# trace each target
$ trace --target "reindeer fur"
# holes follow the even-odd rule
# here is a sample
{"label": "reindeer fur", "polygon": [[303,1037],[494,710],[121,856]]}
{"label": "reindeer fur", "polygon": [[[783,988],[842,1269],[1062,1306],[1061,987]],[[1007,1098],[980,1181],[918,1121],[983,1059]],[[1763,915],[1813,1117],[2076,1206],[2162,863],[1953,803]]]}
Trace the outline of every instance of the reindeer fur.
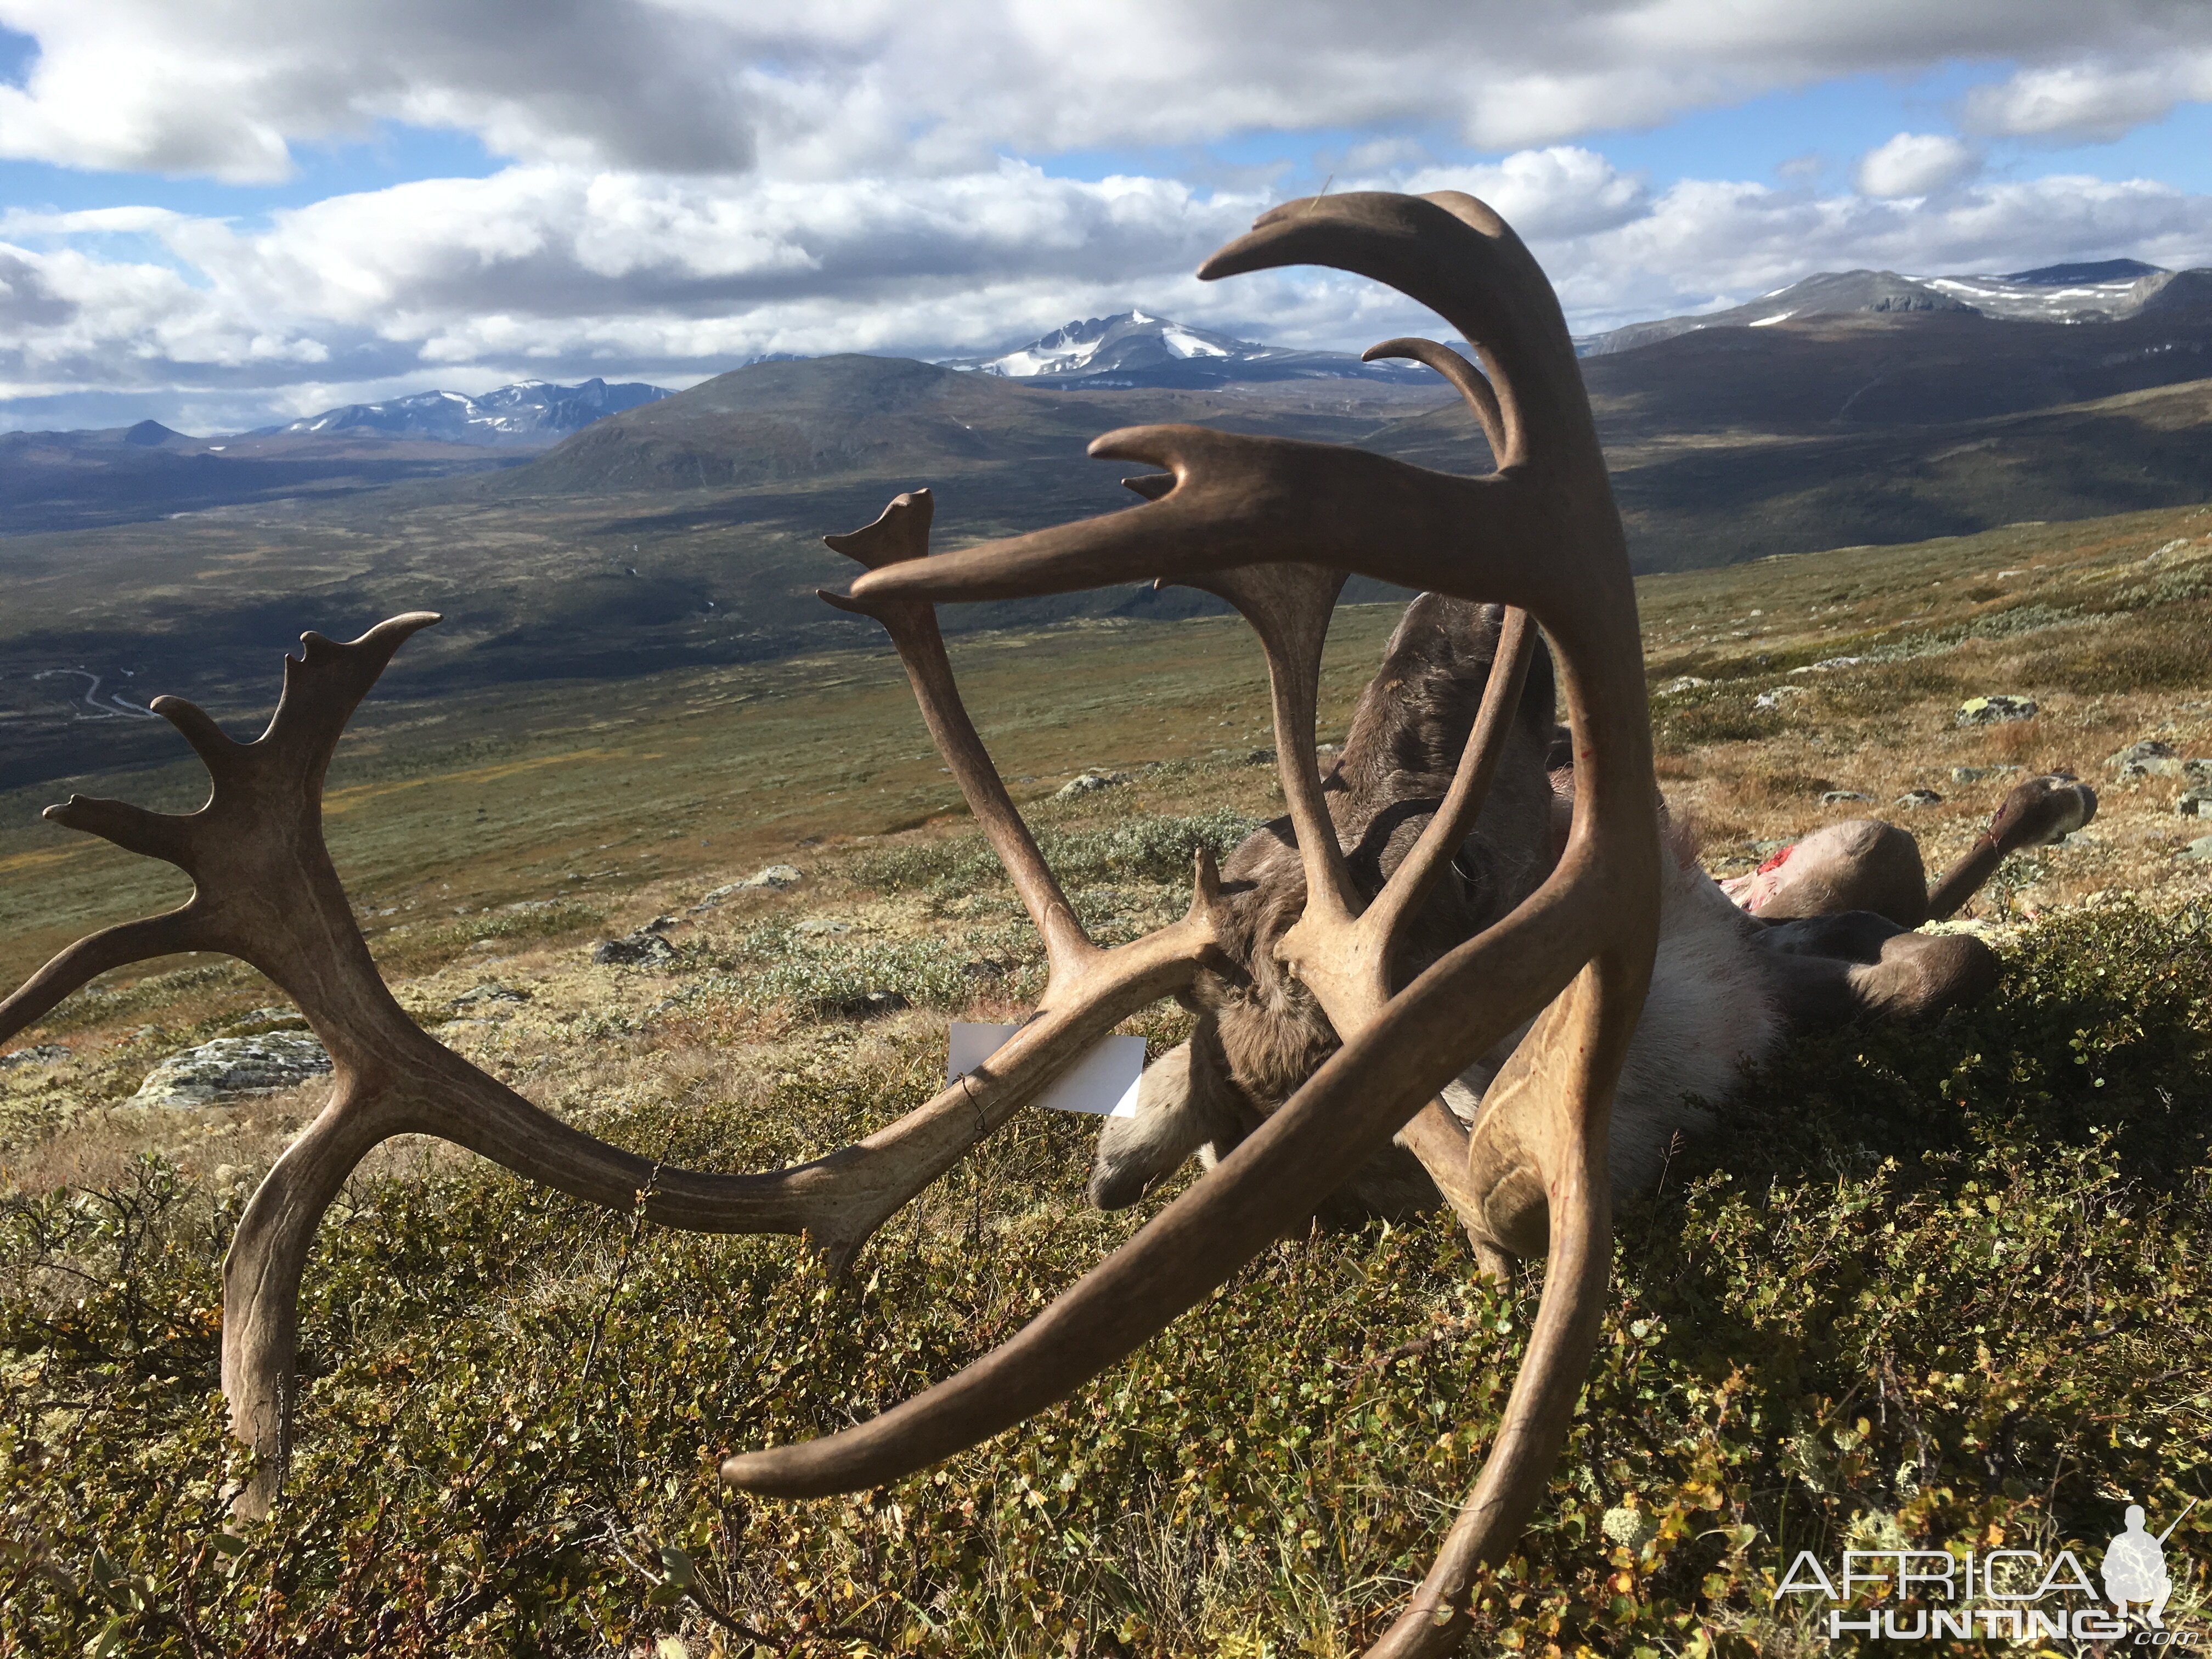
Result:
{"label": "reindeer fur", "polygon": [[[1914,1015],[1973,999],[1995,981],[1995,961],[1977,940],[1907,936],[1928,910],[1922,860],[1910,836],[1867,819],[1831,825],[1799,842],[1789,864],[1769,873],[1773,916],[1747,915],[1698,867],[1693,836],[1654,797],[1667,848],[1653,980],[1616,1089],[1608,1158],[1616,1197],[1655,1183],[1675,1136],[1710,1127],[1711,1108],[1778,1050],[1790,1030],[1864,1015]],[[1202,972],[1184,1000],[1199,1016],[1194,1036],[1148,1071],[1133,1117],[1109,1120],[1102,1132],[1090,1193],[1100,1208],[1124,1207],[1195,1152],[1210,1166],[1288,1098],[1339,1045],[1316,1000],[1276,959],[1273,946],[1305,907],[1304,870],[1287,817],[1255,832],[1224,864],[1223,967]],[[1449,785],[1498,647],[1502,610],[1425,594],[1411,605],[1361,702],[1324,793],[1355,884],[1370,899],[1412,847]],[[1556,860],[1573,774],[1562,768],[1551,659],[1540,646],[1495,779],[1474,831],[1414,924],[1398,969],[1401,984],[1534,892]],[[1410,1153],[1393,1145],[1347,1178],[1323,1218],[1404,1215],[1439,1202],[1434,1185]],[[1472,1125],[1486,1087],[1526,1030],[1524,1026],[1444,1090],[1444,1104]]]}

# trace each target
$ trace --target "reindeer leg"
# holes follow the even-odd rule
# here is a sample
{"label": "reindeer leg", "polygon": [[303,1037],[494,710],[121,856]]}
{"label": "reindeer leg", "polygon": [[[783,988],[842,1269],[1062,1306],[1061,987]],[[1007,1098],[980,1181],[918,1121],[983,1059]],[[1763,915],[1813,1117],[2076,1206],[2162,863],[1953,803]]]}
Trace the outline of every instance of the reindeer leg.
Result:
{"label": "reindeer leg", "polygon": [[2061,774],[2027,780],[2011,791],[1967,854],[1930,888],[1926,906],[1929,919],[1949,918],[1969,900],[2009,853],[2024,847],[2052,844],[2094,819],[2098,804],[2094,789]]}
{"label": "reindeer leg", "polygon": [[1976,1001],[1995,986],[2001,969],[1995,953],[1982,941],[1963,934],[1929,935],[1911,931],[1871,912],[1857,911],[1838,915],[1804,918],[1753,930],[1748,941],[1765,961],[1784,1017],[1804,1029],[1827,1029],[1863,1018],[1921,1020]]}

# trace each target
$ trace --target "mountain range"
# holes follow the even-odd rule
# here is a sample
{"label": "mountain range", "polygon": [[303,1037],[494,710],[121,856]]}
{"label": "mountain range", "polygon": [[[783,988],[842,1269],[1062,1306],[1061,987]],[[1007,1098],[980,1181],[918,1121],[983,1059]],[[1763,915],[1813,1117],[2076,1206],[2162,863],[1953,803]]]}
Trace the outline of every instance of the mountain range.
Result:
{"label": "mountain range", "polygon": [[[1490,461],[1464,405],[1425,368],[1381,378],[1310,368],[1342,356],[1285,353],[1131,312],[961,366],[850,355],[757,363],[600,417],[544,448],[437,441],[352,425],[200,440],[151,422],[98,433],[0,434],[0,788],[74,770],[86,719],[106,720],[119,757],[161,753],[167,728],[81,693],[85,681],[174,690],[243,710],[261,695],[271,645],[310,625],[337,635],[405,609],[439,609],[449,621],[410,649],[411,682],[428,690],[549,679],[615,682],[666,667],[783,657],[877,637],[815,597],[851,574],[818,538],[872,520],[891,495],[926,483],[938,495],[937,545],[957,546],[1126,505],[1119,467],[1086,459],[1086,441],[1112,427],[1176,421],[1364,447],[1443,471],[1480,471]],[[1968,279],[1835,272],[1638,344],[1590,353],[1579,362],[1637,568],[1647,573],[2212,500],[2212,273],[2087,267]],[[1145,588],[946,609],[947,630],[1177,612],[1213,603],[1194,590]],[[1221,377],[1195,385],[1121,383],[1194,364]]]}
{"label": "mountain range", "polygon": [[1857,313],[1963,313],[2001,320],[2071,325],[2115,323],[2149,312],[2202,313],[2212,309],[2212,270],[2170,270],[2130,259],[2052,265],[2007,275],[1915,277],[1871,269],[1818,273],[1740,306],[1711,313],[1651,320],[1577,339],[1577,354],[1586,357],[1635,349],[1685,333],[1728,327],[1769,327],[1790,320]]}
{"label": "mountain range", "polygon": [[672,395],[668,390],[643,383],[610,384],[597,377],[574,386],[529,380],[472,397],[439,389],[373,404],[352,404],[246,434],[255,438],[289,435],[373,435],[500,447],[542,447],[606,416]]}
{"label": "mountain range", "polygon": [[1427,384],[1428,370],[1399,362],[1366,363],[1352,354],[1269,346],[1133,310],[1118,315],[1074,321],[1028,344],[995,356],[945,359],[942,366],[1043,386],[1105,388],[1196,388],[1234,383],[1340,379],[1399,385]]}

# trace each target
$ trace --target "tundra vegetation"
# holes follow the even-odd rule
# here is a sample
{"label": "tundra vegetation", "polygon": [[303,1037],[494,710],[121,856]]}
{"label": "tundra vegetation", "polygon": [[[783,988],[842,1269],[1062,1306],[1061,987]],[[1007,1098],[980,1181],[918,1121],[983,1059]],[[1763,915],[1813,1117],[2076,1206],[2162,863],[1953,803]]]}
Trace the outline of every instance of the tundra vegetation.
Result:
{"label": "tundra vegetation", "polygon": [[[244,1196],[327,1085],[185,1109],[125,1103],[156,1060],[217,1036],[283,1030],[297,1018],[249,969],[200,957],[112,975],[19,1038],[0,1080],[0,1652],[142,1653],[1335,1654],[1387,1623],[1486,1451],[1540,1290],[1540,1265],[1488,1284],[1449,1216],[1286,1237],[1214,1298],[1069,1401],[939,1468],[856,1498],[767,1502],[716,1480],[720,1453],[811,1437],[871,1415],[990,1349],[1192,1178],[1113,1216],[1085,1204],[1093,1121],[1028,1113],[902,1212],[835,1284],[789,1238],[684,1235],[547,1193],[436,1141],[394,1142],[361,1169],[325,1224],[304,1288],[301,1436],[285,1494],[265,1522],[228,1522],[222,1493],[240,1473],[217,1388],[219,1264]],[[2143,738],[2212,756],[2212,509],[2186,508],[1645,579],[1640,588],[1660,776],[1724,876],[1838,815],[1887,816],[1947,864],[2018,776],[2070,767],[2103,798],[2090,830],[2010,860],[1972,910],[2006,966],[1999,992],[1931,1025],[1803,1038],[1723,1106],[1720,1131],[1674,1148],[1659,1193],[1619,1216],[1612,1306],[1566,1454],[1521,1548],[1479,1584],[1477,1651],[1788,1654],[1825,1647],[1818,1600],[1771,1595],[1790,1557],[1856,1547],[2100,1548],[2134,1501],[2160,1527],[2212,1488],[2206,1277],[2212,1224],[2212,872],[2183,775],[2117,781],[2107,757]],[[1042,982],[1036,940],[932,753],[888,652],[410,703],[403,656],[331,773],[330,836],[383,970],[411,1015],[479,1064],[592,1132],[674,1164],[763,1169],[854,1139],[936,1091],[948,1018],[1012,1018]],[[1085,921],[1111,942],[1180,913],[1194,846],[1223,849],[1278,811],[1258,653],[1235,622],[1204,617],[970,635],[954,648],[969,702]],[[65,939],[178,896],[173,873],[34,823],[47,787],[8,795],[0,836],[0,974],[12,983]],[[1339,732],[1397,610],[1346,606],[1331,640],[1322,731]],[[2172,1536],[2172,1623],[2201,1623],[2212,1585],[2212,1504]],[[179,807],[203,786],[184,764],[72,786]],[[595,965],[589,948],[664,915],[672,961]],[[2033,699],[2033,719],[1962,726],[1960,703],[1993,692]],[[1189,1029],[1167,1004],[1130,1023],[1158,1053]],[[798,868],[798,883],[712,894],[770,861]],[[1084,769],[1130,781],[1060,797]]]}

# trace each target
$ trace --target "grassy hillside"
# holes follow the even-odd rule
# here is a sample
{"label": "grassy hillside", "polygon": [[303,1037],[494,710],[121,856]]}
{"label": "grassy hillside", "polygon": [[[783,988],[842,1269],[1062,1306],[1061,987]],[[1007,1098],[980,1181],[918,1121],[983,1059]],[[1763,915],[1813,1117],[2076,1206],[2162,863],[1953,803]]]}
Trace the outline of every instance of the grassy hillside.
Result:
{"label": "grassy hillside", "polygon": [[[1444,1222],[1286,1240],[1212,1301],[1060,1407],[934,1472],[855,1499],[788,1504],[730,1498],[713,1480],[717,1451],[821,1431],[901,1397],[994,1344],[1148,1214],[1098,1217],[1081,1202],[1091,1125],[1041,1114],[1018,1121],[884,1230],[848,1285],[824,1285],[793,1241],[686,1237],[548,1196],[432,1140],[388,1146],[335,1207],[307,1278],[301,1454],[286,1504],[236,1544],[222,1538],[214,1309],[220,1255],[250,1182],[316,1105],[324,1085],[190,1112],[120,1105],[155,1059],[216,1034],[285,1024],[274,989],[234,963],[188,959],[115,975],[17,1041],[66,1046],[64,1060],[0,1068],[0,1644],[73,1652],[108,1629],[131,1653],[629,1654],[668,1636],[696,1653],[1342,1654],[1377,1632],[1485,1452],[1534,1308],[1540,1270],[1491,1291]],[[1802,1604],[1771,1595],[1797,1548],[2100,1547],[2132,1498],[2161,1525],[2212,1490],[2204,1297],[2212,1186],[2212,861],[2189,858],[2176,779],[2113,787],[2104,757],[2142,736],[2212,755],[2212,510],[2199,508],[1646,578],[1641,588],[1662,781],[1723,872],[1843,810],[1905,822],[1938,865],[1964,847],[2012,775],[1953,769],[2074,767],[2105,795],[2091,830],[2009,863],[1975,907],[2007,978],[1984,1006],[1918,1031],[1850,1031],[1803,1043],[1747,1085],[1716,1137],[1678,1148],[1662,1192],[1621,1217],[1613,1305],[1568,1453],[1522,1552],[1480,1585],[1477,1650],[1793,1654],[1825,1649]],[[418,1020],[537,1100],[621,1143],[695,1165],[757,1168],[813,1154],[887,1121],[935,1089],[947,1018],[1011,1017],[1038,987],[1038,951],[962,816],[887,657],[863,653],[422,701],[404,653],[332,773],[331,838],[386,973]],[[1179,909],[1186,849],[1275,811],[1259,653],[1225,619],[969,635],[954,650],[977,718],[1088,919],[1113,939]],[[19,791],[0,835],[0,918],[13,977],[55,942],[174,892],[143,864],[23,821]],[[1332,640],[1324,735],[1334,735],[1392,621],[1388,607],[1348,607]],[[667,969],[594,967],[589,944],[659,913],[679,917]],[[2203,1505],[2173,1534],[2174,1623],[2203,1621],[2212,1528]],[[1999,690],[2036,698],[2033,721],[1961,729],[1960,699]],[[136,799],[189,803],[188,767],[107,780]],[[804,872],[797,888],[700,898],[772,858]],[[1056,786],[1084,766],[1129,770],[1130,784],[1060,802]],[[846,1011],[864,991],[897,991],[911,1006],[866,1022]],[[1158,1048],[1184,1024],[1166,1006],[1133,1023]]]}
{"label": "grassy hillside", "polygon": [[[1725,410],[1738,423],[1703,426],[1689,416],[1666,422],[1596,397],[1614,487],[1638,570],[1684,570],[1832,547],[1840,541],[1908,544],[1942,535],[1966,535],[2023,519],[2069,521],[2154,504],[2185,505],[2212,498],[2212,378],[2113,395],[2088,402],[1955,421],[1826,418],[1806,408],[1791,414]],[[1396,421],[1371,436],[1370,446],[1427,466],[1465,471],[1481,443],[1470,418],[1456,409]],[[1703,336],[1687,336],[1619,359],[1651,358]],[[1682,400],[1694,407],[1695,378],[1686,374]]]}
{"label": "grassy hillside", "polygon": [[331,499],[381,489],[394,483],[485,471],[509,463],[475,446],[361,436],[341,439],[275,434],[216,441],[169,433],[149,423],[100,432],[0,432],[0,532],[64,532],[148,521],[238,504],[288,498]]}
{"label": "grassy hillside", "polygon": [[[1446,471],[1489,464],[1466,413],[1432,388],[1319,380],[1176,391],[1051,391],[901,360],[847,356],[751,367],[591,426],[526,466],[485,474],[229,507],[92,531],[0,537],[0,787],[76,774],[87,750],[145,762],[167,740],[152,723],[83,706],[86,674],[126,695],[155,683],[239,718],[255,704],[267,642],[307,626],[345,635],[403,609],[441,609],[447,626],[411,647],[413,672],[442,693],[578,678],[612,680],[866,644],[866,627],[820,605],[814,590],[845,579],[819,536],[868,522],[897,491],[927,483],[938,493],[941,547],[1126,506],[1121,465],[1085,459],[1087,440],[1115,426],[1172,420],[1371,447]],[[2189,319],[2069,329],[1934,315],[1710,331],[1584,364],[1639,569],[1696,568],[1849,542],[1906,543],[2033,518],[2058,521],[2212,498],[2212,382],[2201,377],[2212,333]],[[1192,590],[1136,588],[975,608],[949,617],[955,629],[1032,628],[1074,617],[1166,619],[1219,610]]]}

